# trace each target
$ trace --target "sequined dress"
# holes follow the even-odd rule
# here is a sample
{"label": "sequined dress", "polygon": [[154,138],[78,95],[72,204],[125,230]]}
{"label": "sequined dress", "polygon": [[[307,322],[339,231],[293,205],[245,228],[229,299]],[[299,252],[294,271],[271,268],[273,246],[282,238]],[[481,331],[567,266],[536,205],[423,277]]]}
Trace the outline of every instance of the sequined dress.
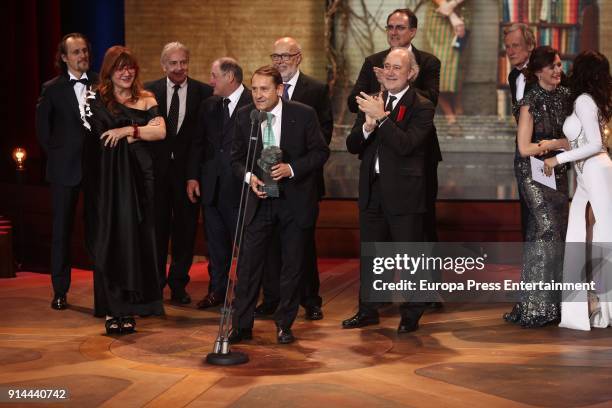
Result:
{"label": "sequined dress", "polygon": [[[567,165],[563,165],[555,167],[556,190],[534,181],[531,174],[530,157],[520,157],[517,148],[514,161],[515,175],[520,193],[524,199],[529,210],[526,232],[526,242],[523,253],[523,266],[520,279],[525,282],[547,282],[561,280],[563,268],[563,253],[567,224],[569,207]],[[546,91],[537,84],[513,107],[517,118],[521,107],[527,105],[534,121],[532,142],[537,143],[543,140],[564,138],[562,127],[565,119],[564,111],[570,95],[567,88],[559,87],[552,91]],[[505,320],[526,327],[539,327],[560,320],[560,307],[555,293],[543,291],[530,291],[522,293],[522,301],[516,304],[511,312],[504,315]],[[547,156],[537,157],[542,160],[559,152],[552,152]]]}

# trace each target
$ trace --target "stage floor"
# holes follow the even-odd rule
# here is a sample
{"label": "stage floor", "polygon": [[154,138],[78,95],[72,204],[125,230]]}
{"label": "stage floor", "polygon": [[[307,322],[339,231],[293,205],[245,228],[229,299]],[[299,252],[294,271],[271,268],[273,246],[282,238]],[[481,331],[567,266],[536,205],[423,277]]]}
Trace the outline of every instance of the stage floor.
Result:
{"label": "stage floor", "polygon": [[358,260],[321,260],[320,265],[325,319],[317,322],[304,321],[302,309],[293,328],[298,342],[287,346],[276,345],[272,320],[256,321],[253,342],[234,347],[248,353],[251,360],[248,364],[229,368],[213,367],[202,363],[202,358],[211,350],[217,331],[219,310],[198,311],[193,304],[206,293],[207,281],[205,262],[195,264],[188,289],[195,302],[187,308],[166,304],[166,317],[138,319],[137,334],[111,337],[104,334],[103,320],[92,317],[92,276],[90,271],[74,270],[68,311],[50,310],[51,289],[48,275],[23,272],[14,279],[0,281],[0,388],[66,389],[71,398],[63,403],[44,403],[39,406],[104,407],[325,407],[329,406],[400,407],[502,407],[529,406],[552,407],[612,407],[612,328],[581,332],[551,327],[529,330],[504,323],[501,318],[510,305],[447,305],[443,311],[427,311],[417,332],[399,336],[396,332],[399,316],[393,306],[384,310],[380,325],[357,330],[341,330],[340,321],[354,313],[358,288]]}

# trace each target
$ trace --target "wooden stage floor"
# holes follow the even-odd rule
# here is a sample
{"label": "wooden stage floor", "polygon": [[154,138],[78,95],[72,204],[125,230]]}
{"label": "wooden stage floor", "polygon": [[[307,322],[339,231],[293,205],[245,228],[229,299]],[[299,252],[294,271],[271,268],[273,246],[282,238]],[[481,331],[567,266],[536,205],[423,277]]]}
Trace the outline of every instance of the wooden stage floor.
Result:
{"label": "wooden stage floor", "polygon": [[[256,321],[253,342],[234,347],[247,352],[252,360],[246,365],[229,368],[212,367],[202,363],[202,358],[210,351],[217,332],[219,310],[198,311],[193,304],[185,308],[167,304],[165,317],[138,319],[138,332],[128,336],[110,337],[105,335],[102,320],[92,317],[92,279],[90,272],[74,270],[68,311],[53,311],[49,306],[51,292],[48,275],[21,272],[16,279],[0,281],[0,388],[67,388],[71,399],[62,403],[40,403],[41,407],[260,407],[504,407],[527,406],[554,407],[612,407],[612,330],[601,329],[590,332],[579,332],[551,327],[528,330],[502,322],[501,315],[510,305],[448,305],[442,312],[432,311],[425,314],[418,332],[397,336],[396,329],[399,318],[393,306],[384,310],[380,325],[356,330],[341,330],[340,321],[354,313],[358,288],[358,260],[320,260],[325,319],[318,322],[304,322],[302,310],[293,328],[298,340],[293,346],[276,345],[273,322],[269,320]],[[189,292],[196,301],[206,292],[207,280],[204,262],[193,266]],[[11,403],[4,406],[15,407],[23,404]]]}

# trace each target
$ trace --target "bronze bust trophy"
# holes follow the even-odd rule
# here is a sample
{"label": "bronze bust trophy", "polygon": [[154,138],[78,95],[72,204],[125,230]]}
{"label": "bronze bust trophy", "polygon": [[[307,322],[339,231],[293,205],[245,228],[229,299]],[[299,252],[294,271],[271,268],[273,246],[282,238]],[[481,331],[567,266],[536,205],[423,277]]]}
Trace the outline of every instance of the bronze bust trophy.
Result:
{"label": "bronze bust trophy", "polygon": [[262,169],[263,173],[262,176],[262,180],[265,185],[263,186],[259,186],[259,190],[265,192],[267,197],[272,198],[278,198],[280,192],[278,182],[274,180],[270,174],[272,170],[272,167],[278,164],[282,161],[282,150],[277,146],[272,146],[265,147],[262,151],[261,156],[257,161],[258,166]]}

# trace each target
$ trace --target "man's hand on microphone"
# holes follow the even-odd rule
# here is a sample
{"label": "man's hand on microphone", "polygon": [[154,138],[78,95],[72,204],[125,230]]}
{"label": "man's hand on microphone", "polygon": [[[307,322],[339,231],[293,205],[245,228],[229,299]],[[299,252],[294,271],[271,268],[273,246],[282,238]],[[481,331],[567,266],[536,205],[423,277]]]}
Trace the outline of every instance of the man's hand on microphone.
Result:
{"label": "man's hand on microphone", "polygon": [[197,180],[191,179],[187,181],[186,191],[189,199],[192,203],[196,203],[198,199],[200,196],[200,188],[199,183]]}
{"label": "man's hand on microphone", "polygon": [[272,176],[273,180],[278,181],[286,177],[288,178],[292,176],[291,168],[288,164],[284,163],[280,163],[275,165],[271,167],[271,171],[270,175]]}

